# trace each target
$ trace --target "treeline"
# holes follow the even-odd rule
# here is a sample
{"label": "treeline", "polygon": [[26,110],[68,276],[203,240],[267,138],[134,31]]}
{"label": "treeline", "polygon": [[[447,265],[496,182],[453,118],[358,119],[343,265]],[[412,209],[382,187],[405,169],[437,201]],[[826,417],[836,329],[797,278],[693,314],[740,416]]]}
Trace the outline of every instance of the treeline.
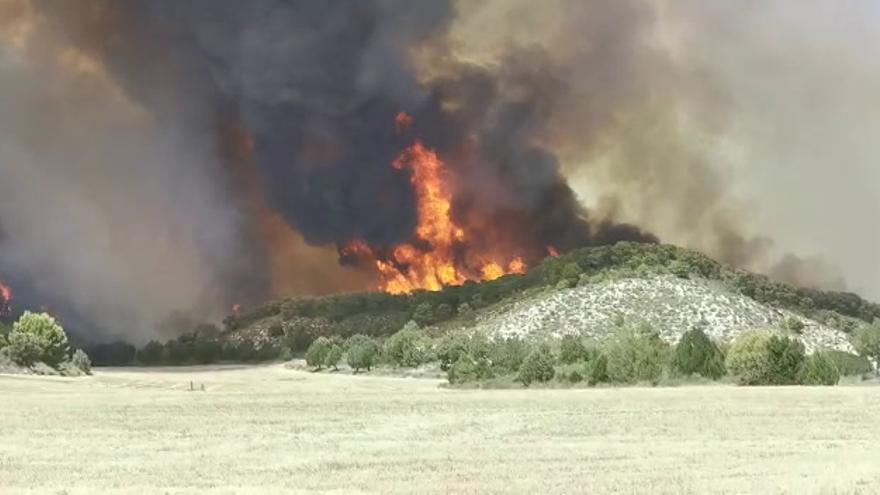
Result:
{"label": "treeline", "polygon": [[[230,361],[253,362],[271,360],[290,353],[303,353],[319,336],[345,339],[358,334],[376,338],[389,336],[410,320],[422,328],[438,326],[457,317],[462,324],[478,310],[528,291],[551,287],[563,288],[599,282],[607,279],[669,274],[684,278],[695,276],[719,281],[732,290],[763,303],[792,310],[850,333],[860,326],[880,318],[880,305],[870,303],[854,294],[798,288],[757,275],[727,267],[700,253],[668,245],[640,244],[623,242],[615,245],[578,249],[559,257],[547,259],[525,275],[508,275],[490,282],[476,283],[470,282],[435,292],[420,291],[407,295],[394,295],[382,293],[353,293],[314,298],[298,298],[271,302],[240,314],[226,317],[222,330],[212,325],[201,325],[179,337],[163,342],[154,341],[141,348],[119,342],[94,346],[88,350],[95,363],[101,365],[179,365]],[[228,339],[242,330],[268,321],[268,341],[248,342],[248,338]]]}
{"label": "treeline", "polygon": [[70,348],[66,333],[63,328],[50,314],[26,312],[11,326],[0,322],[0,369],[11,371],[24,371],[40,374],[59,374],[67,376],[74,376],[91,373],[91,360],[83,350]]}
{"label": "treeline", "polygon": [[228,317],[224,322],[225,330],[237,330],[269,317],[276,317],[283,321],[283,333],[293,339],[292,347],[299,351],[317,337],[336,335],[347,337],[359,333],[372,336],[386,336],[411,320],[423,327],[442,323],[457,317],[466,317],[474,311],[527,291],[548,286],[562,288],[597,282],[611,278],[669,274],[684,278],[695,276],[722,282],[728,288],[762,303],[792,310],[850,333],[861,323],[871,323],[880,317],[880,305],[868,302],[855,294],[800,288],[723,265],[700,253],[673,246],[622,242],[615,245],[578,249],[559,257],[547,259],[525,275],[509,275],[489,282],[477,283],[471,282],[434,292],[421,291],[406,295],[393,295],[380,293],[354,293],[315,298],[292,299],[272,302],[245,313]]}
{"label": "treeline", "polygon": [[280,359],[291,359],[293,350],[281,339],[272,340],[259,344],[247,339],[230,340],[221,335],[221,330],[212,324],[201,325],[195,330],[163,342],[152,340],[140,347],[122,341],[93,345],[87,349],[95,366],[177,366],[229,362],[252,363],[272,361]]}
{"label": "treeline", "polygon": [[306,354],[307,364],[317,370],[337,367],[340,361],[346,361],[356,372],[382,363],[401,368],[411,368],[437,362],[452,384],[500,384],[517,382],[527,387],[536,383],[560,382],[568,384],[659,384],[663,381],[698,376],[708,380],[723,379],[744,385],[836,385],[841,376],[869,374],[872,370],[871,360],[880,359],[880,327],[872,326],[861,329],[854,339],[861,355],[829,350],[806,354],[803,344],[778,330],[759,330],[744,333],[726,347],[713,342],[700,327],[690,330],[673,346],[662,340],[658,334],[645,325],[621,325],[601,344],[590,343],[572,335],[555,342],[532,343],[517,339],[490,339],[480,334],[453,334],[433,338],[412,321],[402,329],[383,341],[359,334],[348,339],[322,337],[313,342]]}

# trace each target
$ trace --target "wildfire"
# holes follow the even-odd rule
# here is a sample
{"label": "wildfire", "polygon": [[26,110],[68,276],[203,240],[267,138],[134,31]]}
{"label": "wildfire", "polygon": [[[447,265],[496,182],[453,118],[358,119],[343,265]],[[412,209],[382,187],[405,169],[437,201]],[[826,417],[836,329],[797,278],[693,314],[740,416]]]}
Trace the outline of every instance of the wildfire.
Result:
{"label": "wildfire", "polygon": [[[418,289],[439,290],[446,286],[460,285],[469,280],[492,280],[509,273],[524,273],[527,267],[521,256],[508,259],[494,253],[478,253],[468,248],[468,233],[465,227],[457,224],[452,215],[452,204],[453,192],[446,167],[438,155],[417,140],[393,162],[394,169],[411,171],[411,183],[418,205],[418,221],[413,241],[394,246],[388,254],[380,255],[363,241],[357,239],[341,249],[342,255],[370,259],[380,275],[379,289],[391,293],[409,293]],[[399,132],[405,129],[412,123],[412,118],[401,112],[394,121]]]}
{"label": "wildfire", "polygon": [[4,315],[9,313],[10,309],[9,304],[13,297],[12,290],[7,286],[0,281],[0,315]]}

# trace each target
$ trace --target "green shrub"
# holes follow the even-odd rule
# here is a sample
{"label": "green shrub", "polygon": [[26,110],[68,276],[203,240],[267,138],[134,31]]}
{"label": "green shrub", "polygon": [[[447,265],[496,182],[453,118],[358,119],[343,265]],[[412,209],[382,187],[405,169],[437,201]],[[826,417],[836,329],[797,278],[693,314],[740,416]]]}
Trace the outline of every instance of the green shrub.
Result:
{"label": "green shrub", "polygon": [[646,328],[631,328],[625,327],[616,331],[607,342],[604,353],[607,359],[607,374],[610,381],[617,383],[630,383],[649,382],[655,385],[662,377],[668,353],[668,345],[664,343],[656,333]]}
{"label": "green shrub", "polygon": [[140,349],[137,350],[136,355],[137,362],[144,365],[155,365],[162,362],[163,346],[159,341],[151,340]]}
{"label": "green shrub", "polygon": [[462,354],[456,362],[450,366],[447,375],[448,380],[450,384],[459,384],[484,380],[495,377],[486,358],[475,358],[468,354]]}
{"label": "green shrub", "polygon": [[460,357],[468,352],[468,345],[470,340],[467,336],[460,334],[446,334],[437,343],[435,347],[437,357],[440,363],[440,366],[443,371],[449,371],[452,366],[458,361]]}
{"label": "green shrub", "polygon": [[71,364],[75,367],[81,371],[86,374],[91,374],[91,362],[87,354],[81,349],[77,349],[73,354],[71,360]]}
{"label": "green shrub", "polygon": [[399,331],[387,339],[384,346],[384,354],[388,361],[398,366],[405,367],[415,367],[434,360],[435,356],[432,347],[432,341],[418,326],[414,321],[410,321]]}
{"label": "green shrub", "polygon": [[[853,345],[859,354],[869,359],[876,365],[880,365],[880,325],[875,324],[859,328],[856,332],[853,341]],[[880,367],[876,370],[880,373]]]}
{"label": "green shrub", "polygon": [[736,377],[738,382],[743,385],[773,385],[794,384],[798,382],[801,374],[804,360],[804,352],[803,345],[798,341],[781,336],[769,331],[753,331],[742,334],[734,341],[729,350],[726,361],[726,365],[729,372]]}
{"label": "green shrub", "polygon": [[337,344],[333,344],[328,351],[325,360],[324,364],[329,368],[338,369],[338,363],[340,362],[343,355],[343,350],[341,346]]}
{"label": "green shrub", "polygon": [[520,368],[517,376],[517,380],[527,387],[534,382],[548,382],[554,378],[555,372],[553,358],[548,348],[542,346],[541,348],[533,350],[525,359]]}
{"label": "green shrub", "polygon": [[801,334],[805,326],[803,322],[799,319],[792,316],[787,319],[785,323],[785,327],[789,330],[796,334]]}
{"label": "green shrub", "polygon": [[596,358],[589,362],[589,370],[588,381],[589,385],[594,386],[600,383],[606,383],[610,381],[607,370],[608,362],[607,358],[605,354],[599,354]]}
{"label": "green shrub", "polygon": [[[511,373],[516,373],[521,367],[529,353],[529,346],[521,339],[511,337],[488,342],[488,358],[492,366],[500,373],[506,374]],[[479,349],[475,349],[475,353],[479,354]]]}
{"label": "green shrub", "polygon": [[872,372],[872,367],[870,362],[866,357],[841,351],[833,350],[822,351],[827,358],[832,360],[842,376],[862,376]]}
{"label": "green shrub", "polygon": [[312,342],[307,351],[305,357],[307,365],[319,370],[324,366],[327,359],[327,356],[332,346],[332,345],[329,339],[325,337],[320,337]]}
{"label": "green shrub", "polygon": [[673,371],[688,376],[696,374],[714,380],[719,378],[725,374],[724,357],[718,346],[705,334],[701,328],[694,328],[684,334],[675,347],[672,354],[671,365]]}
{"label": "green shrub", "polygon": [[770,383],[774,385],[793,385],[799,383],[805,361],[805,352],[803,344],[799,340],[777,335],[775,335],[771,338],[768,349],[770,362]]}
{"label": "green shrub", "polygon": [[589,355],[586,347],[578,336],[571,335],[566,335],[561,339],[560,346],[559,360],[563,364],[571,364],[588,359]]}
{"label": "green shrub", "polygon": [[361,334],[357,334],[348,339],[346,346],[347,363],[356,373],[363,369],[370,371],[379,353],[379,348],[374,339]]}
{"label": "green shrub", "polygon": [[27,310],[13,326],[13,330],[9,335],[9,356],[19,364],[28,366],[38,362],[42,362],[52,367],[56,367],[66,360],[68,349],[67,337],[63,329],[52,316],[44,313],[33,313]]}
{"label": "green shrub", "polygon": [[820,385],[829,386],[836,385],[840,379],[840,373],[832,358],[831,358],[824,352],[817,352],[806,358],[801,372],[800,383],[807,385]]}

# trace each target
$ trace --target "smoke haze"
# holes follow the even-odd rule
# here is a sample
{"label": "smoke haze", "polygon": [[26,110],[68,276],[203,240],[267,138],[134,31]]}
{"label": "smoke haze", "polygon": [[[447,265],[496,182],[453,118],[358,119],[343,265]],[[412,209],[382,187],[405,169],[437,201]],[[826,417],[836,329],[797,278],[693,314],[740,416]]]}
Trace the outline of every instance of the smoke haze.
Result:
{"label": "smoke haze", "polygon": [[[880,63],[873,55],[880,12],[869,0],[828,3],[793,1],[722,3],[633,0],[611,2],[498,0],[469,2],[383,0],[363,1],[50,1],[0,0],[0,279],[14,286],[23,303],[49,306],[97,339],[123,335],[138,341],[153,336],[162,319],[176,309],[215,319],[235,305],[295,294],[319,294],[372,287],[375,274],[362,266],[340,266],[338,249],[357,239],[380,251],[412,240],[418,212],[409,176],[390,165],[416,138],[442,157],[455,190],[452,213],[459,225],[479,233],[467,249],[501,251],[536,263],[549,246],[562,250],[620,240],[663,241],[698,248],[724,261],[802,284],[853,289],[880,298],[880,173],[873,162],[880,150],[870,133],[880,127]],[[393,123],[400,111],[412,116],[412,125],[403,133]]]}

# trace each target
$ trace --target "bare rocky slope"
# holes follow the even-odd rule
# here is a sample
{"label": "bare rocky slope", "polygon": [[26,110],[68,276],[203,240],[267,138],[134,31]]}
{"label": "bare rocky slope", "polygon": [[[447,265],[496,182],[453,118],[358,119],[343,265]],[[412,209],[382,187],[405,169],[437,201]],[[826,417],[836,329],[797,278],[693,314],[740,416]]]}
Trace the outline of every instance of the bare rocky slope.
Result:
{"label": "bare rocky slope", "polygon": [[723,342],[728,342],[744,331],[768,327],[785,328],[793,318],[804,325],[800,331],[790,333],[802,341],[809,352],[822,348],[853,352],[848,337],[844,332],[788,310],[772,307],[728,290],[720,282],[698,278],[683,279],[672,275],[656,275],[643,278],[631,278],[584,284],[574,288],[550,290],[479,313],[475,319],[475,329],[497,337],[536,338],[557,338],[570,334],[601,340],[621,321],[648,324],[669,342],[676,342],[684,332],[699,325],[712,337]]}

